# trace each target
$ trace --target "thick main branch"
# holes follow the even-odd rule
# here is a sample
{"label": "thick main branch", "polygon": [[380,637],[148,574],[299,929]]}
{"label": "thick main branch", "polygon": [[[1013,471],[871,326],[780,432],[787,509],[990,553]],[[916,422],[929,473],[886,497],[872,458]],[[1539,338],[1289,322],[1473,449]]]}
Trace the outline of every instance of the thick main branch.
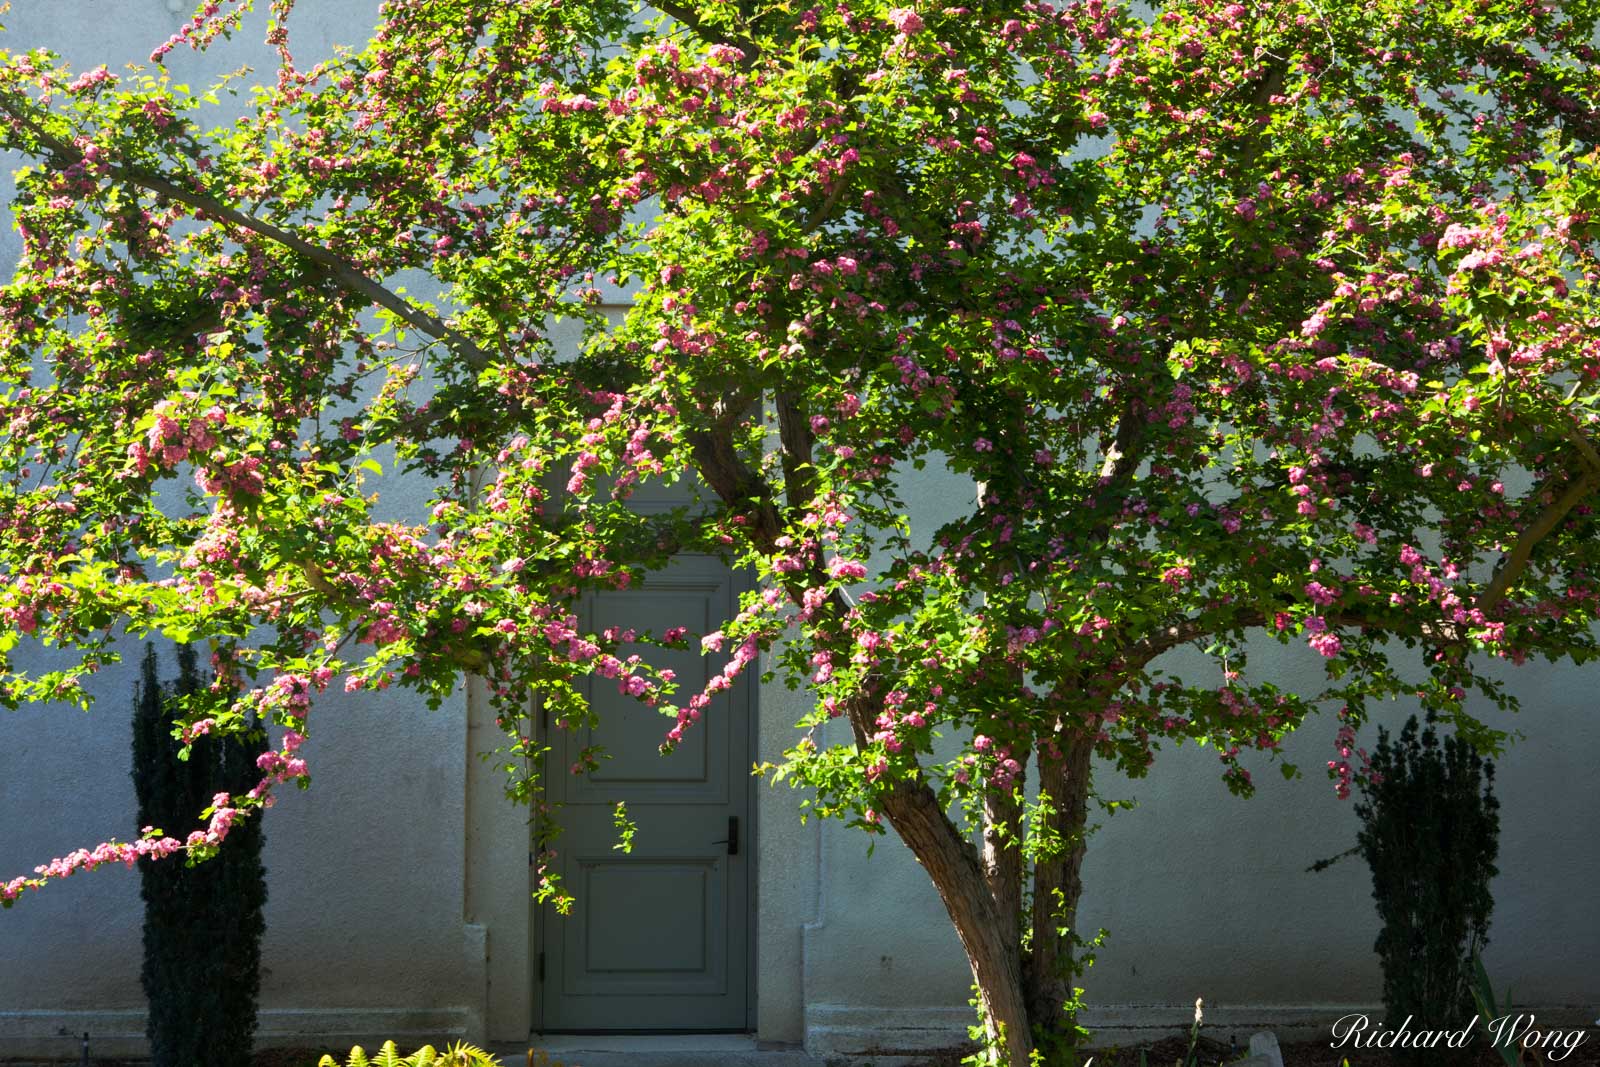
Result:
{"label": "thick main branch", "polygon": [[1580,503],[1600,489],[1600,468],[1590,466],[1585,472],[1574,479],[1560,496],[1543,509],[1531,525],[1525,528],[1510,551],[1504,556],[1485,592],[1474,605],[1487,614],[1503,601],[1512,585],[1526,570],[1535,547],[1553,532]]}

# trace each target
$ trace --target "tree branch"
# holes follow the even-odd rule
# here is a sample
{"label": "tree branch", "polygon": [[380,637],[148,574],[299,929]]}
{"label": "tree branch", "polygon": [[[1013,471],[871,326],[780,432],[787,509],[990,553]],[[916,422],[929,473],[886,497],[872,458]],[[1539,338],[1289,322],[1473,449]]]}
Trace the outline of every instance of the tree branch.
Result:
{"label": "tree branch", "polygon": [[[985,881],[1003,929],[1021,931],[1023,862],[1021,835],[1023,831],[1020,805],[1012,789],[1000,790],[992,786],[983,793],[982,862]],[[1024,768],[1030,754],[1025,750],[1012,754]],[[1023,776],[1019,775],[1015,784],[1016,789],[1023,788]]]}
{"label": "tree branch", "polygon": [[838,177],[832,189],[821,202],[813,209],[802,223],[800,233],[805,236],[815,231],[830,220],[848,184],[846,178]]}
{"label": "tree branch", "polygon": [[987,886],[973,843],[955,828],[925,780],[900,780],[880,792],[879,802],[900,837],[927,870],[953,922],[977,982],[991,1037],[998,1037],[1002,1027],[1011,1064],[1027,1064],[1032,1045],[1015,930],[1003,925]]}
{"label": "tree branch", "polygon": [[787,502],[790,507],[804,507],[814,495],[815,479],[809,468],[812,462],[815,438],[798,396],[790,390],[779,390],[775,393],[774,402],[779,428],[781,453],[780,458],[784,473]]}
{"label": "tree branch", "polygon": [[1037,758],[1041,804],[1045,796],[1052,802],[1047,827],[1056,840],[1035,861],[1031,919],[1033,947],[1023,966],[1030,1019],[1049,1032],[1058,1032],[1066,1015],[1065,1006],[1071,998],[1076,944],[1080,936],[1077,929],[1077,908],[1082,892],[1081,868],[1087,845],[1087,804],[1091,789],[1091,758],[1095,742],[1092,733],[1065,736],[1062,757],[1054,760],[1041,748]]}
{"label": "tree branch", "polygon": [[738,38],[705,24],[690,7],[672,0],[651,0],[653,6],[687,28],[706,41],[739,49],[743,54],[742,66],[749,68],[756,63],[761,53],[760,48],[752,41],[746,38]]}
{"label": "tree branch", "polygon": [[[1110,445],[1106,448],[1100,476],[1105,483],[1105,487],[1115,493],[1123,489],[1132,478],[1141,461],[1147,421],[1139,417],[1141,404],[1139,397],[1130,392],[1118,416],[1116,432]],[[1099,540],[1104,534],[1096,534],[1094,539]]]}
{"label": "tree branch", "polygon": [[1530,526],[1524,530],[1510,552],[1504,556],[1485,592],[1476,601],[1474,606],[1487,614],[1503,601],[1511,586],[1526,570],[1534,548],[1558,527],[1573,508],[1600,488],[1600,468],[1591,468],[1582,475],[1573,480],[1563,494],[1545,508]]}
{"label": "tree branch", "polygon": [[690,432],[685,435],[699,470],[713,490],[728,506],[752,521],[751,531],[764,551],[771,552],[781,529],[771,486],[763,476],[744,462],[738,455],[733,442],[730,413],[724,410],[710,429]]}
{"label": "tree branch", "polygon": [[[1272,615],[1268,610],[1251,609],[1239,612],[1225,619],[1204,616],[1183,620],[1160,629],[1124,646],[1124,658],[1130,670],[1137,670],[1165,652],[1184,644],[1218,634],[1257,627],[1265,627]],[[1348,610],[1327,613],[1323,616],[1331,628],[1344,627],[1375,629],[1395,634],[1408,633],[1407,628],[1397,625],[1394,619],[1381,619],[1361,611]],[[1417,623],[1408,631],[1414,636],[1442,643],[1456,643],[1463,639],[1461,634],[1436,623]]]}
{"label": "tree branch", "polygon": [[[211,194],[187,188],[165,176],[129,164],[113,162],[110,166],[111,176],[268,239],[318,265],[341,287],[389,310],[418,331],[445,343],[474,370],[481,370],[490,363],[490,355],[469,338],[426,311],[373,280],[352,263],[323,246],[308,241],[293,232],[229,206]],[[0,94],[0,109],[37,139],[40,151],[63,166],[88,165],[81,150],[49,132],[34,118],[18,107],[13,94]]]}

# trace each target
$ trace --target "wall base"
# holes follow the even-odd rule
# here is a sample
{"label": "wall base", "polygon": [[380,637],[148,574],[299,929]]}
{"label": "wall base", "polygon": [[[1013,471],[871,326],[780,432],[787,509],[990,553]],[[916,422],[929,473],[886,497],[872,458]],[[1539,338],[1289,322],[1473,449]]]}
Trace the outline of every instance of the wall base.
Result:
{"label": "wall base", "polygon": [[[259,1015],[256,1047],[314,1047],[346,1053],[355,1043],[371,1049],[392,1038],[408,1053],[421,1043],[462,1040],[467,1037],[474,1012],[467,1008],[422,1010],[353,1008],[349,1009],[263,1009]],[[145,1011],[0,1011],[0,1057],[78,1061],[84,1032],[88,1032],[92,1057],[148,1057]]]}
{"label": "wall base", "polygon": [[[880,1064],[917,1061],[916,1053],[964,1045],[975,1016],[969,1008],[884,1008],[821,1004],[807,1006],[805,1051],[830,1063],[871,1059]],[[1255,1031],[1270,1030],[1284,1041],[1328,1040],[1333,1022],[1349,1014],[1362,1013],[1377,1021],[1383,1017],[1382,1005],[1363,1004],[1267,1005],[1206,1003],[1203,1034],[1225,1041],[1233,1037],[1242,1049]],[[1084,1011],[1082,1022],[1093,1031],[1092,1044],[1101,1047],[1135,1044],[1186,1033],[1192,1024],[1194,1009],[1194,1005],[1140,1004],[1097,1006]],[[1594,1025],[1593,1013],[1580,1006],[1549,1006],[1533,1009],[1520,1005],[1515,1011],[1535,1013],[1540,1025],[1577,1030]]]}

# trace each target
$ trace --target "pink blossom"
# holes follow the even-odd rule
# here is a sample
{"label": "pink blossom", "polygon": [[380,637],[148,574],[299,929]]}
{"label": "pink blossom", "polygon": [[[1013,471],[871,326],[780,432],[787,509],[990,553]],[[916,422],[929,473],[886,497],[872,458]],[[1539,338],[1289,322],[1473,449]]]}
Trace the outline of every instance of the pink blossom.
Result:
{"label": "pink blossom", "polygon": [[924,27],[924,21],[914,10],[907,8],[893,8],[888,13],[888,19],[900,33],[910,36],[920,32]]}
{"label": "pink blossom", "polygon": [[1320,606],[1326,606],[1335,602],[1338,598],[1338,592],[1318,582],[1314,581],[1304,585],[1304,591],[1311,600]]}
{"label": "pink blossom", "polygon": [[830,575],[836,579],[850,580],[864,578],[867,572],[866,567],[859,562],[846,560],[840,557],[833,557],[828,566]]}

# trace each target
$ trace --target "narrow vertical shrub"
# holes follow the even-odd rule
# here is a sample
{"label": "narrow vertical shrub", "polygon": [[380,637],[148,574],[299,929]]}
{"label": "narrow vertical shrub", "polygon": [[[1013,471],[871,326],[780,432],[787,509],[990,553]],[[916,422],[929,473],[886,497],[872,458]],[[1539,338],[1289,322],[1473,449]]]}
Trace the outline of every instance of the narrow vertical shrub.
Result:
{"label": "narrow vertical shrub", "polygon": [[[1387,1026],[1397,1027],[1410,1016],[1411,1030],[1460,1029],[1476,1013],[1471,993],[1472,958],[1487,942],[1493,900],[1490,891],[1498,849],[1499,805],[1493,794],[1493,764],[1456,735],[1440,737],[1431,717],[1423,728],[1412,715],[1395,740],[1383,729],[1371,762],[1371,774],[1357,780],[1363,797],[1356,809],[1362,821],[1357,847],[1372,871],[1374,897],[1383,926],[1375,944],[1384,974],[1383,994]],[[1410,1062],[1442,1062],[1460,1051],[1445,1049],[1404,1049]]]}
{"label": "narrow vertical shrub", "polygon": [[[145,913],[142,983],[149,1005],[147,1027],[154,1067],[180,1067],[237,1062],[248,1057],[256,1028],[260,954],[266,895],[261,819],[253,818],[236,824],[213,859],[190,867],[176,859],[139,861]],[[197,737],[186,760],[180,760],[181,743],[173,737],[174,697],[196,696],[206,689],[191,648],[178,648],[179,678],[174,686],[164,687],[159,680],[155,649],[148,646],[134,697],[133,768],[140,827],[153,825],[180,839],[201,826],[198,817],[218,792],[245,793],[259,780],[254,761],[265,749],[264,739]]]}

